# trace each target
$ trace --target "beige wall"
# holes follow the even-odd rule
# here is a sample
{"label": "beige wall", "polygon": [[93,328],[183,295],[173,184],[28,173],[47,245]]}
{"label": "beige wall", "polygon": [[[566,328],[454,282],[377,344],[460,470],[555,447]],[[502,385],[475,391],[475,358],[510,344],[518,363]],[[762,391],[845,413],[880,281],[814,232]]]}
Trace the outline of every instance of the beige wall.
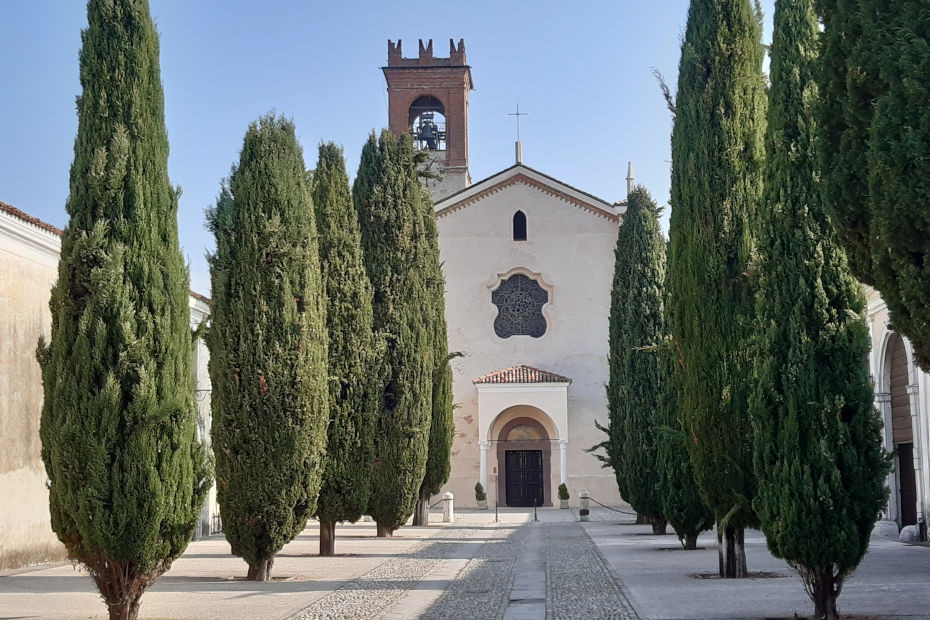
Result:
{"label": "beige wall", "polygon": [[0,211],[0,432],[4,446],[0,453],[0,492],[3,498],[0,513],[0,569],[64,558],[64,549],[50,529],[45,471],[41,459],[38,429],[43,397],[40,368],[35,358],[38,337],[50,335],[50,314],[48,306],[51,286],[57,276],[57,260],[60,243],[57,235]]}
{"label": "beige wall", "polygon": [[[620,503],[614,475],[584,450],[602,441],[605,435],[594,427],[594,420],[607,423],[606,398],[609,300],[618,225],[615,221],[519,181],[497,190],[462,208],[441,212],[450,205],[438,204],[441,257],[446,279],[446,302],[450,349],[465,353],[454,361],[455,439],[450,480],[446,489],[455,493],[457,505],[475,506],[473,487],[479,479],[479,447],[478,396],[473,380],[495,370],[525,364],[569,377],[567,450],[568,484],[575,505],[579,491],[586,487],[597,500],[612,504]],[[497,311],[491,302],[491,290],[499,281],[499,276],[517,269],[539,275],[545,288],[550,288],[550,300],[544,309],[549,329],[543,337],[516,336],[504,340],[494,335],[493,322]],[[519,208],[527,217],[527,241],[512,241],[512,217]],[[559,475],[559,445],[552,441],[552,485],[557,487]],[[496,448],[492,445],[488,451],[489,487],[497,465]]]}

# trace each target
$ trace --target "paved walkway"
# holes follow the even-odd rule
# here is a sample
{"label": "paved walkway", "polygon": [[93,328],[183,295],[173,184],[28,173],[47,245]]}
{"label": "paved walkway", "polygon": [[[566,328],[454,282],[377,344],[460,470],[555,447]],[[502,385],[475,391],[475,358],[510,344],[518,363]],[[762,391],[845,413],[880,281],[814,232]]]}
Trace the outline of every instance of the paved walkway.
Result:
{"label": "paved walkway", "polygon": [[[539,510],[540,522],[533,522],[531,510],[503,510],[495,524],[493,512],[458,513],[456,524],[437,523],[423,528],[403,527],[392,539],[376,539],[372,522],[337,527],[337,558],[321,558],[316,554],[318,530],[312,526],[277,555],[272,583],[243,582],[244,562],[228,554],[228,545],[221,536],[192,543],[182,558],[143,596],[141,618],[291,618],[297,620],[321,619],[500,618],[505,620],[583,618],[636,618],[635,614],[588,535],[576,521],[575,511]],[[105,618],[104,607],[88,578],[67,564],[0,575],[0,617]]]}
{"label": "paved walkway", "polygon": [[[748,568],[766,576],[742,580],[712,579],[717,563],[714,535],[701,536],[698,551],[684,552],[673,535],[654,536],[649,526],[633,526],[631,516],[595,508],[589,522],[578,523],[576,510],[540,509],[538,522],[532,522],[532,511],[503,510],[496,523],[491,511],[458,513],[456,523],[402,528],[393,539],[376,539],[374,523],[338,526],[336,558],[319,558],[316,527],[310,527],[278,555],[272,583],[244,582],[245,563],[228,554],[228,545],[222,536],[195,542],[143,598],[141,618],[177,619],[198,618],[214,619],[287,618],[297,620],[350,618],[394,620],[421,619],[663,619],[726,618],[787,619],[808,616],[813,609],[796,574],[783,562],[769,555],[760,532],[746,532]],[[848,580],[839,601],[840,611],[861,618],[930,618],[930,548],[904,545],[889,539],[875,539],[859,570]],[[104,608],[89,579],[67,564],[0,574],[0,618],[105,618]]]}

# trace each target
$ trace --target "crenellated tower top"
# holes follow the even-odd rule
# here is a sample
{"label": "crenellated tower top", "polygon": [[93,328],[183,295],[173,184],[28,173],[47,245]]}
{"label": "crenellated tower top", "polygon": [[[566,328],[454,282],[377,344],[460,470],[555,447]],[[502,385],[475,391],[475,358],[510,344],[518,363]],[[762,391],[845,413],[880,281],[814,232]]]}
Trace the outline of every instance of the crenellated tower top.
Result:
{"label": "crenellated tower top", "polygon": [[460,39],[457,45],[451,38],[449,56],[444,58],[434,56],[432,40],[419,40],[418,56],[414,58],[403,57],[402,41],[388,40],[388,64],[382,68],[388,85],[389,128],[397,134],[412,134],[417,149],[430,151],[430,160],[438,169],[442,180],[430,183],[430,189],[435,200],[470,186],[468,167],[468,93],[474,89],[470,68],[467,64],[464,40]]}

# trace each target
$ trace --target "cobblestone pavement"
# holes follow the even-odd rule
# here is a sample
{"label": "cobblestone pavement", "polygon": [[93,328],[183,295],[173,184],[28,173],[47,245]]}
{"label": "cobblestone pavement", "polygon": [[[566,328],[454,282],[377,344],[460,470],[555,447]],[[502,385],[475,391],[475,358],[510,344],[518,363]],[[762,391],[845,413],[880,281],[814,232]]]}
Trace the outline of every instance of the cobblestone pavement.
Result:
{"label": "cobblestone pavement", "polygon": [[619,619],[626,620],[638,617],[588,535],[578,524],[546,524],[544,533],[546,542],[547,617],[555,620],[585,618]]}
{"label": "cobblestone pavement", "polygon": [[[585,531],[575,522],[549,523],[530,523],[518,524],[461,524],[443,529],[435,536],[419,543],[406,554],[392,559],[292,616],[294,620],[318,620],[341,618],[417,617],[436,620],[454,618],[540,619],[555,620],[582,618],[601,619],[633,619],[637,616]],[[411,606],[404,596],[412,589],[432,584],[430,573],[440,574],[443,562],[459,562],[461,567],[448,581],[436,581],[430,603],[426,606],[421,601]]]}

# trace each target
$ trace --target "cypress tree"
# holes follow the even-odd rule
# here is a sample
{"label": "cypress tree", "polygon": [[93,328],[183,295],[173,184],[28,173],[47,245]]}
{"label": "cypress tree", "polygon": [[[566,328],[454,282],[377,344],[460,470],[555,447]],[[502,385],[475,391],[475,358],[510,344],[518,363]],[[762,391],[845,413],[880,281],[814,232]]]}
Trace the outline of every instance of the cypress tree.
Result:
{"label": "cypress tree", "polygon": [[877,288],[888,306],[895,329],[906,335],[913,345],[917,365],[930,372],[930,304],[926,304],[930,285],[930,222],[925,205],[930,197],[930,116],[926,103],[930,90],[926,77],[930,71],[930,13],[926,0],[907,0],[890,5],[873,1],[848,2],[822,0],[818,3],[824,28],[821,44],[819,82],[821,97],[818,112],[819,157],[824,181],[824,200],[844,243],[852,270],[860,280]]}
{"label": "cypress tree", "polygon": [[451,453],[454,429],[452,394],[452,372],[449,360],[447,329],[445,313],[445,281],[441,266],[437,223],[432,201],[425,189],[421,203],[428,244],[428,268],[430,272],[427,282],[431,299],[431,312],[429,316],[433,332],[433,349],[432,358],[435,364],[432,377],[431,418],[427,460],[424,478],[420,486],[414,517],[414,525],[428,525],[430,497],[438,492],[448,480],[451,470]]}
{"label": "cypress tree", "polygon": [[818,123],[817,127],[824,200],[845,247],[849,264],[856,276],[865,283],[874,284],[871,254],[870,209],[868,202],[867,144],[875,96],[880,89],[876,59],[871,57],[870,42],[876,35],[862,11],[863,0],[818,0],[824,31],[819,43],[821,47],[819,80]]}
{"label": "cypress tree", "polygon": [[623,497],[637,513],[646,517],[657,533],[664,533],[666,521],[663,515],[662,498],[658,485],[657,439],[656,434],[659,411],[660,364],[657,348],[663,335],[664,319],[663,299],[666,264],[666,245],[659,226],[659,210],[646,189],[638,186],[628,197],[628,207],[618,234],[615,252],[615,268],[611,293],[608,400],[610,438],[607,443],[618,481],[624,492]]}
{"label": "cypress tree", "polygon": [[753,218],[761,193],[765,92],[762,70],[761,19],[748,0],[692,0],[682,50],[672,142],[672,166],[669,276],[670,307],[668,316],[673,344],[682,361],[675,369],[676,396],[698,487],[717,520],[720,576],[737,577],[746,576],[743,530],[758,523],[751,504],[754,492],[751,431],[747,407],[751,381],[749,346],[755,300],[746,277],[753,248]]}
{"label": "cypress tree", "polygon": [[389,536],[411,516],[424,478],[431,424],[435,339],[429,318],[432,301],[428,279],[432,274],[427,221],[423,216],[425,194],[419,183],[414,151],[408,137],[398,138],[384,129],[378,139],[372,134],[362,150],[361,160],[353,191],[353,198],[360,223],[365,266],[373,291],[374,330],[384,335],[386,348],[381,365],[383,388],[378,396],[378,415],[372,488],[368,511],[378,525],[378,536]]}
{"label": "cypress tree", "polygon": [[43,374],[44,398],[40,431],[42,455],[49,480],[51,526],[73,560],[84,564],[107,604],[110,618],[136,619],[142,594],[188,546],[210,479],[203,444],[198,440],[191,365],[193,346],[188,307],[188,275],[179,247],[177,221],[178,193],[170,184],[167,172],[168,147],[159,63],[159,42],[146,0],[90,0],[80,55],[81,94],[77,102],[79,121],[70,176],[69,223],[63,235],[58,280],[51,294],[52,339],[49,345],[41,341],[37,352]]}
{"label": "cypress tree", "polygon": [[889,9],[886,4],[868,3],[879,24],[881,48],[869,51],[880,63],[884,89],[875,101],[868,146],[869,160],[868,192],[871,209],[872,256],[875,284],[887,304],[894,328],[908,337],[913,347],[917,363],[926,373],[930,371],[930,229],[930,104],[930,4],[926,0],[902,0]]}
{"label": "cypress tree", "polygon": [[212,435],[224,532],[234,554],[248,562],[248,579],[269,580],[275,554],[301,531],[315,508],[321,481],[328,415],[326,310],[319,265],[315,220],[302,152],[291,121],[268,114],[248,127],[238,162],[222,190],[215,208],[208,213],[209,226],[216,237],[216,252],[209,258],[214,307],[208,336],[213,416]]}
{"label": "cypress tree", "polygon": [[766,210],[761,229],[757,313],[759,323],[755,364],[756,388],[751,403],[755,442],[756,508],[770,550],[799,571],[818,618],[838,619],[836,601],[845,579],[866,553],[872,528],[888,494],[883,484],[889,467],[881,442],[881,424],[873,405],[873,396],[865,360],[870,344],[863,315],[864,299],[859,286],[850,272],[834,228],[822,204],[815,160],[813,110],[818,92],[813,77],[818,31],[814,0],[779,0],[776,4],[771,66],[771,87],[767,133]]}
{"label": "cypress tree", "polygon": [[372,294],[363,263],[359,225],[350,194],[342,150],[332,143],[320,145],[318,163],[313,176],[313,201],[319,238],[319,251],[323,288],[327,301],[329,388],[330,415],[326,464],[317,505],[317,516],[320,522],[320,554],[327,557],[334,554],[335,525],[337,521],[357,521],[366,510],[370,491],[378,375],[372,327]]}

